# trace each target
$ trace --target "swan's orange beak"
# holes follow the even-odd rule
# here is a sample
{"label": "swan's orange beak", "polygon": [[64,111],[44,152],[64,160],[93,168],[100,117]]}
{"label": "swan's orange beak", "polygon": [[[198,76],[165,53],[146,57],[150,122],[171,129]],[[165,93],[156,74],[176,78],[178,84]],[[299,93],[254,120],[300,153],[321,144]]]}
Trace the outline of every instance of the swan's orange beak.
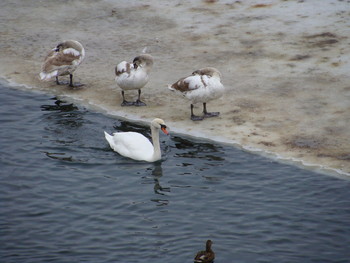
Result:
{"label": "swan's orange beak", "polygon": [[167,135],[169,135],[168,130],[167,132],[166,127],[161,127],[161,130]]}

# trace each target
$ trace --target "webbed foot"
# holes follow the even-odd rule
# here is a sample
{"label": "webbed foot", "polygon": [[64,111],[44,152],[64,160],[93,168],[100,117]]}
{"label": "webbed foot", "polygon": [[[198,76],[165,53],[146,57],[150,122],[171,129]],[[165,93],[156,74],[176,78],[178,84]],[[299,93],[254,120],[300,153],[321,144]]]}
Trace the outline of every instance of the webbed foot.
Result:
{"label": "webbed foot", "polygon": [[205,112],[203,116],[205,118],[216,117],[220,115],[220,112]]}
{"label": "webbed foot", "polygon": [[202,121],[204,118],[204,116],[201,116],[191,115],[191,120],[194,121]]}
{"label": "webbed foot", "polygon": [[133,104],[135,105],[133,106],[147,106],[145,103],[140,100],[136,100]]}
{"label": "webbed foot", "polygon": [[129,102],[125,100],[123,100],[123,103],[122,101],[121,106],[133,106],[134,104],[134,102]]}
{"label": "webbed foot", "polygon": [[78,82],[74,83],[70,83],[69,86],[70,87],[75,88],[85,86],[85,84]]}

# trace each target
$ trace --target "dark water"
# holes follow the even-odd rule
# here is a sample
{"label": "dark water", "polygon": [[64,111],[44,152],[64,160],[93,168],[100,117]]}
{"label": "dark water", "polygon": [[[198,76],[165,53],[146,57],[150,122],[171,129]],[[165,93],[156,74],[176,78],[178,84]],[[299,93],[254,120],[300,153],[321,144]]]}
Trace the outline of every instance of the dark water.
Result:
{"label": "dark water", "polygon": [[154,164],[136,162],[119,156],[110,149],[103,135],[103,131],[134,130],[148,134],[148,128],[105,116],[42,94],[0,87],[0,151],[1,155],[0,218],[0,262],[192,262],[195,253],[204,247],[205,241],[210,238],[214,241],[213,249],[216,253],[216,263],[253,262],[350,262],[350,180],[336,178],[282,164],[220,144],[180,137],[173,133],[170,137],[161,136],[164,157],[162,161]]}

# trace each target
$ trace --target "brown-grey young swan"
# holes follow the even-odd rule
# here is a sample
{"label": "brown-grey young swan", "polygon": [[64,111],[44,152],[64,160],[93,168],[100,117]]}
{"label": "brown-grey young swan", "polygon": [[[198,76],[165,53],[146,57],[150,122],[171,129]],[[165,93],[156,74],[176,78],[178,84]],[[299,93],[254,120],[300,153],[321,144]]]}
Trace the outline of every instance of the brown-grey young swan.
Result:
{"label": "brown-grey young swan", "polygon": [[[123,101],[121,106],[146,106],[146,104],[141,101],[141,89],[148,83],[149,79],[149,75],[153,66],[153,57],[148,54],[142,54],[134,58],[133,62],[131,63],[125,61],[121,62],[116,66],[115,71],[116,76],[115,80],[117,84],[122,90],[122,95]],[[125,91],[129,90],[138,90],[138,99],[134,102],[128,102],[125,98]]]}
{"label": "brown-grey young swan", "polygon": [[77,68],[81,64],[85,57],[85,50],[81,43],[75,40],[68,40],[58,44],[55,48],[50,51],[46,57],[42,66],[42,70],[39,75],[41,80],[47,81],[54,77],[56,78],[56,82],[58,85],[63,84],[67,84],[69,83],[60,82],[58,79],[59,76],[69,75],[70,79],[69,86],[74,87],[83,85],[79,83],[73,84],[73,73]]}
{"label": "brown-grey young swan", "polygon": [[[191,101],[191,119],[195,121],[202,120],[205,118],[218,116],[220,112],[208,112],[206,106],[207,102],[216,99],[220,98],[224,93],[225,89],[221,81],[221,73],[215,68],[211,67],[207,67],[194,71],[190,76],[182,78],[173,84],[168,86],[169,89],[185,97]],[[192,106],[197,103],[203,103],[203,116],[198,116],[194,115],[193,110],[194,106]]]}

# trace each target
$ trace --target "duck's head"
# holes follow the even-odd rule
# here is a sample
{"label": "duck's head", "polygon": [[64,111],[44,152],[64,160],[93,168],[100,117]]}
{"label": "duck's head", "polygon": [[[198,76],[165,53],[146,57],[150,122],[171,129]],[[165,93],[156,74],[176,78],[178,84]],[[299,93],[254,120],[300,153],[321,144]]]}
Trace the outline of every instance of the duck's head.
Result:
{"label": "duck's head", "polygon": [[169,134],[167,130],[167,127],[165,123],[162,119],[158,118],[156,118],[151,122],[151,126],[156,127],[154,128],[162,130],[167,136]]}
{"label": "duck's head", "polygon": [[153,65],[153,57],[151,55],[147,54],[142,54],[136,57],[135,57],[133,61],[134,67],[136,70],[139,67],[145,67],[151,69]]}
{"label": "duck's head", "polygon": [[211,247],[213,243],[211,240],[207,240],[206,245],[206,249],[207,253],[209,251],[211,251]]}

